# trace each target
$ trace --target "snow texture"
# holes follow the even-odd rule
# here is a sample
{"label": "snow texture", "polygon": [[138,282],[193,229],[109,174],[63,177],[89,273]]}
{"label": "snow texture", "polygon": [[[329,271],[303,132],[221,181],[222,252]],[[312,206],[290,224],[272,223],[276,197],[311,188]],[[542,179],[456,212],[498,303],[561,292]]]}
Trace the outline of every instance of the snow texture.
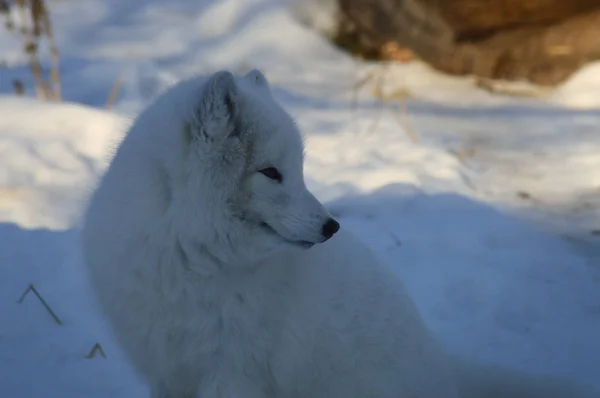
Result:
{"label": "snow texture", "polygon": [[[430,327],[450,351],[532,372],[557,374],[600,386],[600,79],[600,64],[590,64],[562,86],[540,98],[518,98],[490,93],[473,85],[473,79],[443,76],[417,62],[393,66],[358,62],[333,47],[311,26],[327,31],[335,9],[301,5],[277,0],[92,0],[51,0],[52,21],[62,55],[64,104],[54,104],[10,95],[12,78],[21,78],[30,90],[31,79],[13,36],[0,35],[0,59],[7,63],[0,71],[0,298],[0,396],[15,398],[144,397],[148,390],[123,357],[93,300],[78,253],[78,218],[89,194],[135,114],[164,89],[181,78],[225,68],[241,73],[257,66],[267,75],[279,100],[295,116],[308,138],[306,171],[308,185],[348,227],[365,240],[403,277]],[[109,91],[120,74],[124,83],[113,111],[103,111]],[[17,302],[31,284],[59,318],[59,324],[32,291]],[[105,353],[86,358],[96,343],[100,343]]]}

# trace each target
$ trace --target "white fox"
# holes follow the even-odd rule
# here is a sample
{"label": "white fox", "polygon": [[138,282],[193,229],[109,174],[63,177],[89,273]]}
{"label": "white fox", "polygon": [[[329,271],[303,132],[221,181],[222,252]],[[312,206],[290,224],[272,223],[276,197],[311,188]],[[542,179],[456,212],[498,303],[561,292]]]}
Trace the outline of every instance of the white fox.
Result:
{"label": "white fox", "polygon": [[85,218],[83,237],[85,258],[98,299],[120,343],[132,363],[147,380],[153,398],[401,398],[580,397],[565,384],[557,388],[552,383],[455,362],[446,355],[426,326],[399,278],[362,243],[342,228],[305,186],[303,174],[303,140],[293,120],[274,100],[265,77],[256,70],[239,77],[225,71],[181,82],[164,93],[136,119],[93,196]]}

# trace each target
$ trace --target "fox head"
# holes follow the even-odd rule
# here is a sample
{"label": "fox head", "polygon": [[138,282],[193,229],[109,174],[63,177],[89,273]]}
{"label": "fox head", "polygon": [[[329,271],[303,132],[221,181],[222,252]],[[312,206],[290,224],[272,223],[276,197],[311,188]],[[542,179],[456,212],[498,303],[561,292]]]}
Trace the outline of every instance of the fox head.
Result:
{"label": "fox head", "polygon": [[265,77],[256,69],[243,76],[236,76],[226,71],[218,72],[207,78],[197,78],[182,82],[165,92],[145,113],[153,116],[140,121],[149,129],[158,132],[158,138],[145,138],[153,141],[154,151],[162,163],[168,182],[169,198],[166,211],[176,220],[176,230],[184,250],[203,250],[222,263],[248,263],[272,251],[285,248],[308,249],[314,245],[325,242],[338,231],[339,225],[305,185],[303,172],[304,150],[302,135],[293,120],[275,100]]}

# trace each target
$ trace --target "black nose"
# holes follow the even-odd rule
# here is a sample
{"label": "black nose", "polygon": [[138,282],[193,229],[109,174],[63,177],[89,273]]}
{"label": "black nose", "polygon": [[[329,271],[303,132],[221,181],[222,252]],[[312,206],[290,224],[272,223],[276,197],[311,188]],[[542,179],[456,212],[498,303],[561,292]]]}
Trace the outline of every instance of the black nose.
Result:
{"label": "black nose", "polygon": [[322,233],[325,238],[328,239],[332,237],[339,229],[340,227],[339,223],[335,220],[331,218],[329,218],[327,222],[323,225],[322,229]]}

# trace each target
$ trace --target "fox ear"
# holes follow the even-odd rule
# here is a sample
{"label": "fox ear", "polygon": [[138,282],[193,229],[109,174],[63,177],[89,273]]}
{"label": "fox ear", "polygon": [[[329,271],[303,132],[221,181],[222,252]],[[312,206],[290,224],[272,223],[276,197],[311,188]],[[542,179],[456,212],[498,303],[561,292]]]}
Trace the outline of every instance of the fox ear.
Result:
{"label": "fox ear", "polygon": [[249,80],[256,86],[262,89],[265,93],[271,94],[270,86],[265,76],[257,69],[253,69],[247,73],[244,78]]}
{"label": "fox ear", "polygon": [[235,133],[236,120],[239,114],[240,98],[234,75],[228,71],[220,71],[211,76],[206,83],[202,96],[195,111],[195,115],[194,138],[199,138],[208,141],[219,141],[224,139]]}
{"label": "fox ear", "polygon": [[269,86],[266,78],[258,69],[253,69],[247,73],[245,77],[245,78],[249,79],[255,84],[258,86],[268,87]]}

